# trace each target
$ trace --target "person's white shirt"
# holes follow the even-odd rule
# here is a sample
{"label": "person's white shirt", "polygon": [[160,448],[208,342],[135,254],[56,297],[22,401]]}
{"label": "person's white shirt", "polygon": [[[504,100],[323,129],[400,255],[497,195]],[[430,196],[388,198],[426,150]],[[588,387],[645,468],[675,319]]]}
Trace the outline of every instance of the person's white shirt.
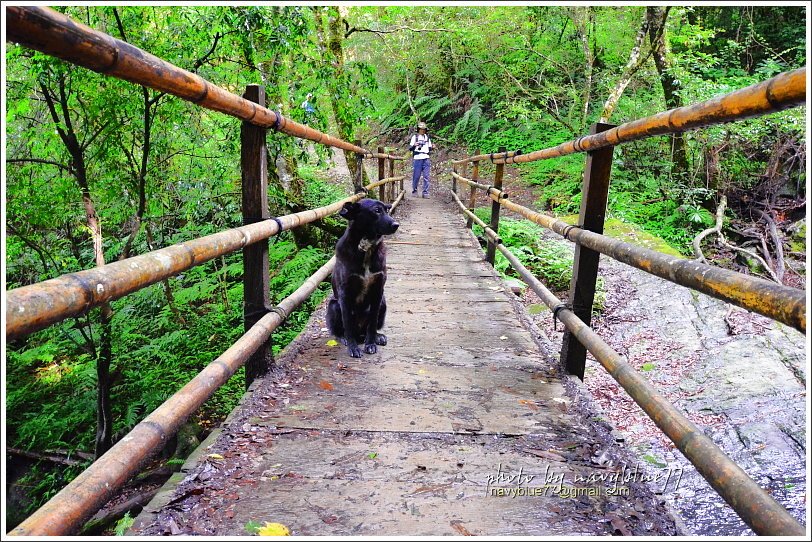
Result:
{"label": "person's white shirt", "polygon": [[416,160],[429,158],[429,153],[433,146],[428,134],[418,134],[420,133],[412,135],[409,147],[415,147],[416,152],[413,157]]}

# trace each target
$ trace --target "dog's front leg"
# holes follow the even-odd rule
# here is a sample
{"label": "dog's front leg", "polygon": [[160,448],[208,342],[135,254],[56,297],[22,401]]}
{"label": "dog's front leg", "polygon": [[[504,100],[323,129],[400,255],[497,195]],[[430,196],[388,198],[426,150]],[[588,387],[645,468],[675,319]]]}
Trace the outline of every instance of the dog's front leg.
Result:
{"label": "dog's front leg", "polygon": [[377,352],[377,344],[386,344],[384,336],[384,343],[379,342],[379,334],[377,333],[379,316],[383,297],[383,281],[379,279],[370,288],[369,294],[370,300],[370,311],[365,334],[365,344],[364,351],[369,354],[373,354]]}
{"label": "dog's front leg", "polygon": [[344,339],[345,337],[348,352],[351,357],[359,358],[363,356],[359,347],[355,336],[356,332],[356,326],[354,321],[356,317],[354,313],[355,308],[348,300],[348,296],[346,292],[339,296],[339,301],[344,329]]}

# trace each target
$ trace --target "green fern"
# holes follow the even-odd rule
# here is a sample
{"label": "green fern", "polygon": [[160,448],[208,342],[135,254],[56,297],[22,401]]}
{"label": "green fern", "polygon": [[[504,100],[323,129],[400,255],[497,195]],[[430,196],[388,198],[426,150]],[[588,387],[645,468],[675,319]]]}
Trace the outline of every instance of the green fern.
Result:
{"label": "green fern", "polygon": [[478,101],[474,101],[472,105],[458,121],[455,125],[452,133],[454,139],[461,140],[471,140],[475,139],[485,132],[491,123],[484,122],[484,117],[482,107]]}
{"label": "green fern", "polygon": [[426,95],[415,100],[413,105],[418,115],[420,120],[428,122],[434,120],[440,112],[450,107],[453,103],[451,99],[445,96],[436,96]]}

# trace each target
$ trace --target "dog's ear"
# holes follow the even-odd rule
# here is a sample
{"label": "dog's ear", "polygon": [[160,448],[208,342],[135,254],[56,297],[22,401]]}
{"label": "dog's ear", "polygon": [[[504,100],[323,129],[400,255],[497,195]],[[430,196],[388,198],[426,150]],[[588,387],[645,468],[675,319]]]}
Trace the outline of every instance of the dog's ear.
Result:
{"label": "dog's ear", "polygon": [[386,211],[389,212],[391,210],[392,206],[391,204],[384,203],[383,205]]}
{"label": "dog's ear", "polygon": [[354,219],[358,212],[359,204],[352,202],[346,202],[343,206],[339,213],[340,216],[348,220]]}

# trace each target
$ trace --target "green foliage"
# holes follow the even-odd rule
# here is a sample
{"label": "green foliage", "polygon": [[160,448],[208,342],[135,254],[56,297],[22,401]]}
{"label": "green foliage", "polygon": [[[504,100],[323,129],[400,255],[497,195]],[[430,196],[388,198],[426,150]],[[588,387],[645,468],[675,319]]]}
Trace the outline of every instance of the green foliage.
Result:
{"label": "green foliage", "polygon": [[[634,38],[645,13],[645,7],[581,7],[511,6],[488,7],[468,6],[448,9],[362,8],[352,11],[359,26],[419,24],[425,28],[442,28],[444,32],[422,33],[413,40],[401,34],[357,35],[357,47],[377,63],[382,83],[374,99],[384,129],[412,127],[414,120],[408,97],[416,104],[430,104],[430,114],[440,122],[433,130],[451,142],[466,146],[468,151],[495,152],[499,147],[527,152],[554,146],[585,134],[590,123],[598,120],[604,102],[624,69]],[[777,140],[804,135],[805,108],[796,108],[763,117],[686,133],[688,171],[675,170],[670,137],[658,137],[624,145],[616,152],[609,209],[617,216],[637,224],[688,254],[692,237],[708,224],[720,193],[753,188],[764,179]],[[684,104],[707,100],[806,64],[804,8],[780,6],[671,7],[666,23],[669,74],[678,81],[678,97]],[[570,215],[579,209],[584,156],[579,154],[517,166],[523,181],[535,186],[539,209]],[[611,122],[620,123],[655,114],[666,108],[659,75],[652,60],[646,60],[632,79],[616,107]],[[590,87],[586,87],[586,62],[578,26],[586,32],[595,56]],[[804,186],[804,174],[799,172],[798,186]],[[641,53],[648,56],[648,39]]]}
{"label": "green foliage", "polygon": [[81,473],[90,464],[68,466],[57,468],[47,468],[36,463],[18,482],[19,487],[27,487],[31,500],[24,513],[29,515],[37,510],[64,487],[68,483]]}
{"label": "green foliage", "polygon": [[114,530],[116,536],[125,536],[126,532],[131,528],[135,520],[128,511],[115,525]]}
{"label": "green foliage", "polygon": [[[522,263],[526,267],[550,289],[555,292],[562,292],[568,289],[571,281],[573,260],[572,251],[567,247],[558,242],[543,239],[543,228],[528,221],[501,217],[499,225],[499,234],[505,244]],[[517,276],[510,266],[509,262],[501,254],[497,252],[495,264],[495,269],[506,276]],[[490,218],[490,209],[484,208],[477,208],[474,214],[487,222]],[[475,235],[483,235],[481,228],[474,224]]]}
{"label": "green foliage", "polygon": [[253,520],[249,520],[244,526],[244,530],[250,535],[256,535],[259,531],[262,526],[259,522]]}

